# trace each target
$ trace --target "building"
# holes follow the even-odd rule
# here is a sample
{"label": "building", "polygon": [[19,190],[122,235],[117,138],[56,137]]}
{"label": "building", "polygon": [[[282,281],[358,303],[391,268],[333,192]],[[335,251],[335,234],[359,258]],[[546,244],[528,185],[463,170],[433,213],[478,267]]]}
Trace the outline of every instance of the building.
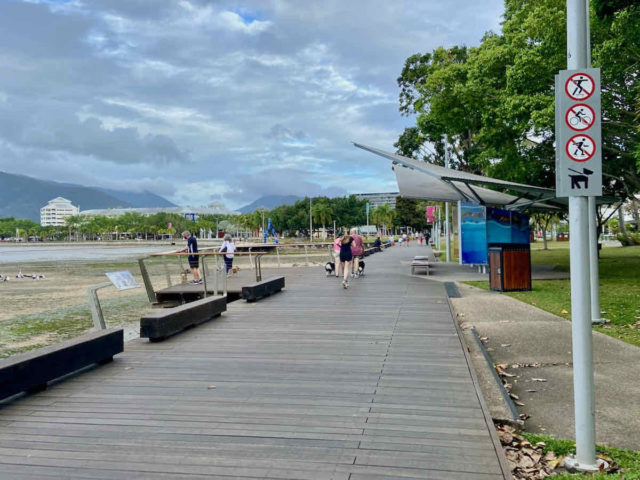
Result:
{"label": "building", "polygon": [[79,207],[72,205],[71,201],[61,197],[57,197],[49,201],[48,204],[40,209],[40,222],[41,226],[66,226],[66,218],[79,214]]}
{"label": "building", "polygon": [[80,215],[93,216],[101,216],[114,217],[122,215],[126,213],[138,213],[145,216],[149,216],[159,213],[168,213],[179,214],[192,221],[196,221],[200,215],[236,215],[239,213],[226,208],[223,204],[214,203],[206,206],[167,207],[112,208],[104,209],[99,209],[83,210]]}
{"label": "building", "polygon": [[387,204],[389,205],[390,209],[395,209],[396,203],[396,197],[400,194],[397,192],[392,192],[390,193],[371,193],[355,194],[356,198],[360,200],[364,200],[368,201],[370,205],[370,209],[372,210],[382,205]]}

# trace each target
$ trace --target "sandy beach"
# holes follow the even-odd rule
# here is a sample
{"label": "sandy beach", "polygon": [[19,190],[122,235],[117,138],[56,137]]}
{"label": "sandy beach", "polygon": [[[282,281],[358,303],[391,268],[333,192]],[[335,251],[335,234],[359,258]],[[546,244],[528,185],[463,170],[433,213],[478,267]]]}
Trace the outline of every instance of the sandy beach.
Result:
{"label": "sandy beach", "polygon": [[[168,244],[158,245],[49,245],[0,245],[0,274],[9,277],[9,281],[0,283],[0,358],[73,337],[93,327],[87,300],[87,287],[107,281],[106,272],[129,270],[140,285],[143,285],[137,260],[153,252],[164,252],[177,248]],[[124,326],[126,339],[138,337],[139,318],[151,309],[144,287],[120,292],[114,287],[107,287],[98,291],[106,322],[110,326]],[[288,268],[308,264],[321,265],[327,261],[328,254],[322,250],[307,254],[280,255],[280,268]],[[156,258],[147,262],[154,287],[161,288],[167,285],[166,274],[162,259]],[[166,259],[173,284],[182,282],[180,261],[176,257]],[[250,258],[236,256],[235,264],[244,272],[253,269]],[[275,254],[263,258],[263,267],[278,267],[278,259]],[[34,281],[29,275],[45,276]],[[20,271],[26,278],[15,278]],[[186,268],[186,260],[182,259],[182,268]]]}

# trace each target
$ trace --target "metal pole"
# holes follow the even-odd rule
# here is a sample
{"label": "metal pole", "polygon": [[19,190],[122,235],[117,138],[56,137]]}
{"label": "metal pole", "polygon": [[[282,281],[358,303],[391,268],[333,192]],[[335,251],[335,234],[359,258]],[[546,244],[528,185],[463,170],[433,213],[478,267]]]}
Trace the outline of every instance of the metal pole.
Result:
{"label": "metal pole", "polygon": [[[445,202],[445,246],[446,256],[445,258],[446,262],[450,262],[451,259],[450,254],[450,235],[449,212],[449,202]],[[445,139],[445,167],[449,169],[449,155],[448,144]]]}
{"label": "metal pole", "polygon": [[601,317],[600,300],[599,272],[598,255],[598,235],[596,204],[595,197],[588,197],[589,233],[589,249],[590,271],[590,284],[591,306],[591,323],[596,324],[603,323],[603,318]]}
{"label": "metal pole", "polygon": [[457,219],[458,225],[457,229],[458,233],[458,241],[459,255],[459,259],[458,263],[462,265],[462,247],[461,214],[461,203],[460,199],[457,203]]}
{"label": "metal pole", "polygon": [[[598,471],[595,453],[595,405],[591,323],[589,245],[589,207],[587,197],[569,197],[570,243],[571,308],[572,324],[573,364],[576,446],[576,457],[569,462],[569,466],[582,471]],[[588,20],[585,0],[567,0],[567,69],[573,70],[587,67],[587,26]]]}
{"label": "metal pole", "polygon": [[97,293],[97,290],[113,285],[111,282],[105,282],[100,284],[99,284],[88,287],[87,291],[88,295],[88,301],[90,308],[95,331],[105,330],[107,328]]}
{"label": "metal pole", "polygon": [[310,231],[309,229],[310,236],[309,241],[312,242],[313,223],[312,222],[312,200],[311,195],[309,199],[310,201],[309,219],[310,225]]}

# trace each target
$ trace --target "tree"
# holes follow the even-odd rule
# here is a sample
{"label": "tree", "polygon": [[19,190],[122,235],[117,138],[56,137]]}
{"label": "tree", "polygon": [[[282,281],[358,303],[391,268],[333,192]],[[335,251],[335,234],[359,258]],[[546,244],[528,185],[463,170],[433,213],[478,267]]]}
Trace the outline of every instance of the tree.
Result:
{"label": "tree", "polygon": [[313,217],[313,221],[322,225],[326,239],[326,224],[332,222],[333,213],[333,209],[329,201],[326,197],[321,197],[321,198],[313,200],[312,213]]}
{"label": "tree", "polygon": [[[488,32],[478,47],[439,48],[430,53],[414,55],[408,58],[398,80],[400,91],[400,112],[416,116],[415,130],[407,129],[400,137],[396,146],[400,152],[435,163],[441,163],[441,138],[445,134],[453,148],[453,167],[519,182],[551,187],[555,185],[554,134],[554,75],[566,66],[566,5],[564,0],[506,0],[504,19],[500,33]],[[592,15],[593,65],[602,69],[603,154],[604,194],[625,198],[640,190],[639,162],[640,152],[636,119],[640,97],[640,88],[637,80],[640,55],[640,6],[629,0],[595,0],[595,11],[600,16]],[[431,154],[424,154],[422,147],[429,144],[433,146]]]}
{"label": "tree", "polygon": [[422,230],[426,228],[426,219],[423,204],[416,199],[406,198],[399,196],[396,199],[395,218],[394,225],[398,227],[410,227],[415,230]]}
{"label": "tree", "polygon": [[387,225],[393,225],[395,215],[395,211],[390,208],[389,204],[384,204],[375,208],[372,213],[372,219],[375,225],[379,227],[383,227],[384,235],[387,235]]}

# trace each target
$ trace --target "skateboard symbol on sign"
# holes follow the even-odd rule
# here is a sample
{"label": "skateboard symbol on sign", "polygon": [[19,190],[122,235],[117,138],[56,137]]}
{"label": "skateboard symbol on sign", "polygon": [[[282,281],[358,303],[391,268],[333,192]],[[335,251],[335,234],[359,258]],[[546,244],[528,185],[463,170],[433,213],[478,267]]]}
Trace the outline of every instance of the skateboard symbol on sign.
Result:
{"label": "skateboard symbol on sign", "polygon": [[575,172],[574,176],[570,174],[569,176],[571,180],[571,189],[582,189],[581,184],[584,189],[588,189],[588,176],[592,175],[594,172],[586,168],[583,168],[582,172],[569,168],[570,171]]}
{"label": "skateboard symbol on sign", "polygon": [[592,77],[583,73],[577,73],[571,76],[570,76],[565,85],[565,92],[572,100],[586,100],[593,95],[595,88],[595,83]]}
{"label": "skateboard symbol on sign", "polygon": [[592,158],[595,152],[595,145],[592,139],[587,135],[575,135],[569,139],[566,145],[566,152],[570,159],[577,162],[584,162]]}
{"label": "skateboard symbol on sign", "polygon": [[589,129],[593,124],[595,116],[595,113],[591,107],[585,104],[576,104],[569,108],[566,114],[565,119],[566,124],[572,129],[576,131],[583,131]]}

